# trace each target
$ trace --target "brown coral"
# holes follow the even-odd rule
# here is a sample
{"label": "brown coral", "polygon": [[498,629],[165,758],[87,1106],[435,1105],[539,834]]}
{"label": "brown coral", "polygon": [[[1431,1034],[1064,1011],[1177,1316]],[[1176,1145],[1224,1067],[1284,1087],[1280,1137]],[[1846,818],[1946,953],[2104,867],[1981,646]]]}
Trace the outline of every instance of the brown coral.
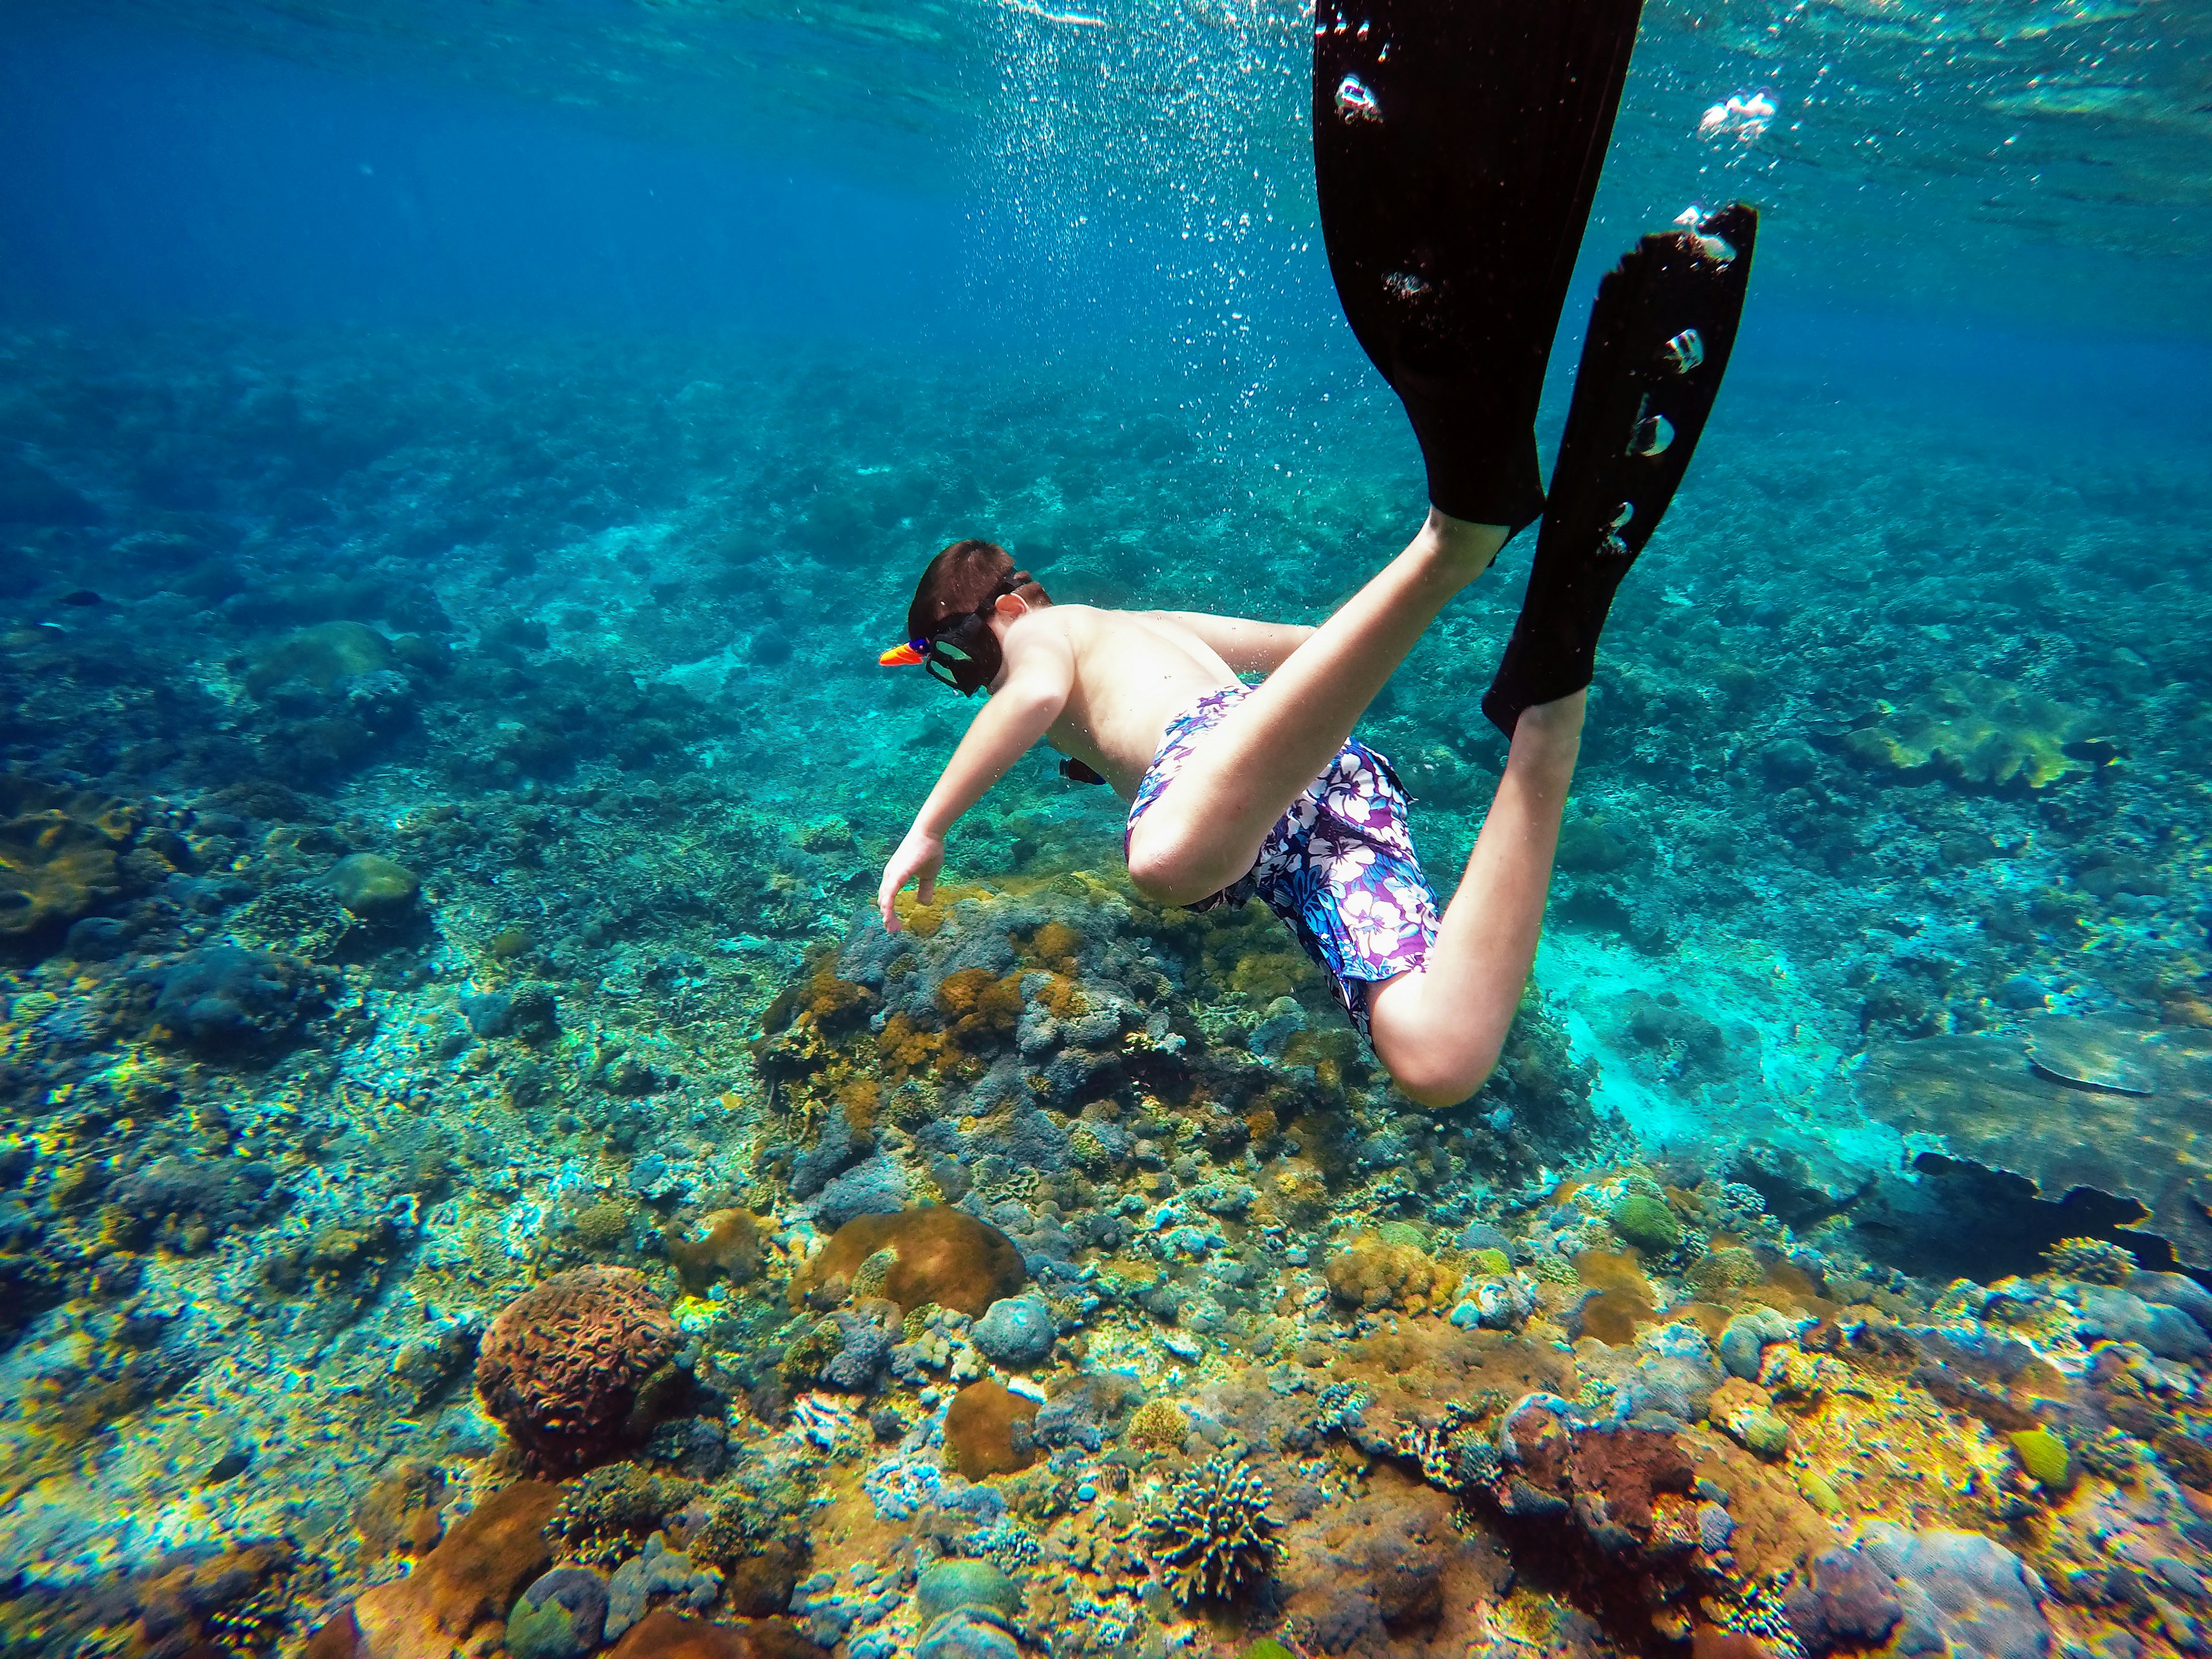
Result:
{"label": "brown coral", "polygon": [[1023,1430],[1040,1410],[1036,1401],[1014,1393],[996,1381],[986,1379],[962,1389],[947,1408],[944,1439],[957,1473],[969,1480],[981,1480],[992,1475],[1016,1472],[1031,1466],[1038,1454]]}
{"label": "brown coral", "polygon": [[1019,1251],[1002,1231],[955,1208],[929,1206],[895,1214],[860,1216],[841,1226],[823,1249],[793,1279],[794,1297],[801,1298],[840,1279],[849,1287],[863,1264],[882,1249],[896,1252],[874,1293],[896,1304],[902,1313],[930,1303],[979,1317],[993,1302],[1018,1291],[1028,1278]]}
{"label": "brown coral", "polygon": [[1326,1274],[1333,1296],[1342,1305],[1372,1311],[1392,1308],[1415,1313],[1449,1305],[1457,1291],[1460,1276],[1410,1244],[1395,1243],[1373,1234],[1361,1234],[1327,1263]]}
{"label": "brown coral", "polygon": [[565,1474],[602,1460],[628,1443],[651,1415],[649,1381],[672,1360],[679,1345],[676,1328],[639,1273],[596,1265],[556,1275],[518,1297],[495,1319],[482,1341],[476,1372],[476,1385],[488,1412],[505,1424],[534,1470]]}

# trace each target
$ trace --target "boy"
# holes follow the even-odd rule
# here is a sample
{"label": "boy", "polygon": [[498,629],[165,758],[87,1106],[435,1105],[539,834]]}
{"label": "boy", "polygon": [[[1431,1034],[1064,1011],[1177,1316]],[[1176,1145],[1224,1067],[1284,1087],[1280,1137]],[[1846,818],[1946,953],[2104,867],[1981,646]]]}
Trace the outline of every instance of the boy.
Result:
{"label": "boy", "polygon": [[[1386,0],[1341,15],[1323,0],[1316,30],[1314,118],[1317,185],[1331,269],[1354,333],[1405,404],[1424,453],[1431,507],[1407,549],[1318,629],[1180,612],[1058,605],[994,544],[953,543],[925,571],[890,664],[922,664],[964,694],[991,694],[886,868],[878,898],[885,927],[896,930],[896,896],[911,882],[929,899],[950,827],[1041,737],[1132,802],[1125,844],[1133,883],[1153,900],[1200,906],[1260,896],[1290,925],[1400,1088],[1425,1106],[1449,1108],[1474,1094],[1493,1068],[1533,961],[1597,641],[1613,593],[1674,495],[1719,386],[1741,311],[1757,215],[1740,204],[1642,242],[1601,285],[1547,501],[1539,483],[1533,428],[1544,370],[1625,76],[1641,0]],[[1523,606],[1483,709],[1511,742],[1506,768],[1455,897],[1442,915],[1413,851],[1404,794],[1387,761],[1350,736],[1355,722],[1443,605],[1540,514],[1545,519]]]}

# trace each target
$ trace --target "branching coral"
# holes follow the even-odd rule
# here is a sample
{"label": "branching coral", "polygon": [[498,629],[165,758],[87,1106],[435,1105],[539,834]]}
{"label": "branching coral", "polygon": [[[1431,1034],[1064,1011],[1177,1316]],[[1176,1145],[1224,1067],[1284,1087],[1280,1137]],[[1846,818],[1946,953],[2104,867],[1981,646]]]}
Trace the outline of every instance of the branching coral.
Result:
{"label": "branching coral", "polygon": [[2137,1267],[2133,1255],[2123,1246],[2108,1241],[2086,1237],[2061,1239],[2045,1252],[2045,1260],[2053,1275],[2087,1283],[2117,1285],[2124,1283]]}
{"label": "branching coral", "polygon": [[1157,1559],[1165,1567],[1172,1592],[1183,1605],[1234,1600],[1250,1590],[1272,1571],[1276,1548],[1268,1534],[1275,1524],[1266,1512],[1272,1490],[1255,1473],[1224,1455],[1218,1455],[1187,1474],[1171,1491],[1166,1508],[1148,1521]]}

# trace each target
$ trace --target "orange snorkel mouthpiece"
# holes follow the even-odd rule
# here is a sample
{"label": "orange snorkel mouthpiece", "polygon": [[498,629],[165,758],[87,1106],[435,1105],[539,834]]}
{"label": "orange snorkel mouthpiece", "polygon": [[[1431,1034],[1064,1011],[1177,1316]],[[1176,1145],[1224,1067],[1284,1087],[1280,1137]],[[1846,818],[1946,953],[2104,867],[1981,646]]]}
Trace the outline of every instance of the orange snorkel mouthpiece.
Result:
{"label": "orange snorkel mouthpiece", "polygon": [[927,655],[921,641],[908,641],[882,652],[878,659],[880,666],[906,666],[922,665],[927,660]]}

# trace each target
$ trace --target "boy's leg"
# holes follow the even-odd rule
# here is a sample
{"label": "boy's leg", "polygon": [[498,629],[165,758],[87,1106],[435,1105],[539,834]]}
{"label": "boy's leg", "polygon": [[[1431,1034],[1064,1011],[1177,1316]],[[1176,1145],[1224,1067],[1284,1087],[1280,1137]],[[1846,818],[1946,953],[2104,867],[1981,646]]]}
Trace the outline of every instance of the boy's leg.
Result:
{"label": "boy's leg", "polygon": [[1577,757],[1587,693],[1578,690],[1559,701],[1527,708],[1518,717],[1506,766],[1459,887],[1443,915],[1423,969],[1370,987],[1367,994],[1371,1045],[1401,1090],[1424,1105],[1443,1109],[1474,1095],[1493,1069],[1533,964],[1565,803]]}
{"label": "boy's leg", "polygon": [[1374,1049],[1404,1091],[1428,1106],[1454,1105],[1476,1091],[1493,1067],[1533,962],[1565,795],[1573,772],[1596,647],[1616,588],[1666,512],[1705,426],[1735,339],[1757,227],[1756,212],[1738,204],[1689,231],[1646,238],[1603,283],[1592,317],[1525,604],[1484,709],[1512,739],[1508,764],[1463,878],[1420,969],[1373,986],[1367,994]]}
{"label": "boy's leg", "polygon": [[1503,526],[1464,524],[1433,510],[1413,541],[1205,736],[1172,784],[1132,829],[1127,849],[1130,874],[1139,888],[1162,902],[1192,902],[1229,885],[1249,870],[1268,831],[1341,748],[1359,717],[1445,604],[1491,564],[1508,533]]}
{"label": "boy's leg", "polygon": [[1433,511],[1413,544],[1209,733],[1131,833],[1131,876],[1156,899],[1188,902],[1243,876],[1282,813],[1336,753],[1360,714],[1446,602],[1490,564],[1504,541],[1543,510],[1533,428],[1548,356],[1606,149],[1636,32],[1639,0],[1319,0],[1313,58],[1312,122],[1317,196],[1332,276],[1355,337],[1404,404],[1422,450]]}

